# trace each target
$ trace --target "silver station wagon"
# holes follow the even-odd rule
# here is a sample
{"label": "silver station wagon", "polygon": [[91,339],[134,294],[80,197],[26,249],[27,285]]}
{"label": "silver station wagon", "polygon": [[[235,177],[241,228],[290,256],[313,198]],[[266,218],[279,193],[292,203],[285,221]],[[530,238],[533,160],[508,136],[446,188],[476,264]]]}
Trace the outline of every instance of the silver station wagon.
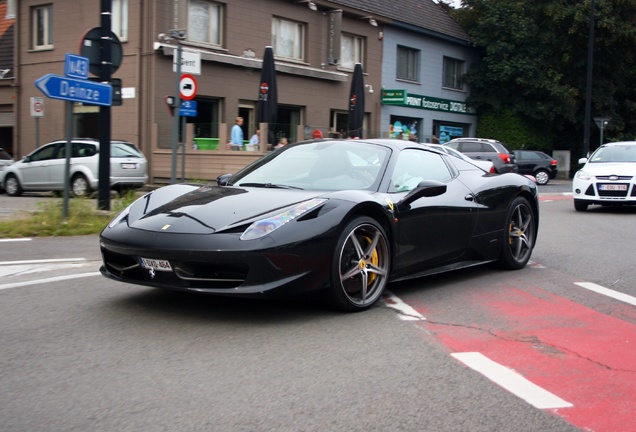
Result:
{"label": "silver station wagon", "polygon": [[[0,185],[10,196],[17,196],[27,191],[64,191],[64,176],[66,164],[66,140],[60,140],[43,145],[26,156],[21,160],[5,167],[0,173]],[[147,160],[140,150],[131,142],[111,140],[110,188],[120,192],[141,187],[148,182],[147,165]],[[73,139],[70,163],[70,190],[74,196],[86,196],[98,189],[99,141],[94,139]]]}

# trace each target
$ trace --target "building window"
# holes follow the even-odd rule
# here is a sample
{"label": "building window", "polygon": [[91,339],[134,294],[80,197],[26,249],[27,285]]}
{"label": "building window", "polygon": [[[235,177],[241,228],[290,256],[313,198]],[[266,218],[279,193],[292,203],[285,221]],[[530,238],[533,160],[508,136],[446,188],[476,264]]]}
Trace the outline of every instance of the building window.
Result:
{"label": "building window", "polygon": [[397,51],[397,79],[419,82],[419,65],[420,51],[402,46],[398,46]]}
{"label": "building window", "polygon": [[32,7],[32,41],[33,49],[47,49],[53,47],[53,9],[52,5],[47,5],[43,6]]}
{"label": "building window", "polygon": [[353,70],[356,63],[363,63],[364,43],[364,38],[362,37],[343,33],[341,40],[341,59],[340,66],[344,69]]}
{"label": "building window", "polygon": [[111,26],[113,33],[115,33],[121,41],[127,41],[128,37],[128,0],[112,0],[112,7],[111,5],[112,17]]}
{"label": "building window", "polygon": [[459,60],[448,57],[444,57],[443,69],[443,87],[461,90],[463,89],[462,75],[463,75],[464,62]]}
{"label": "building window", "polygon": [[272,22],[272,42],[275,54],[278,57],[302,61],[304,60],[304,51],[305,29],[304,25],[300,23],[278,18],[274,18]]}
{"label": "building window", "polygon": [[196,42],[218,46],[222,46],[222,14],[223,12],[222,5],[218,3],[204,0],[189,0],[188,14],[187,37],[189,41]]}

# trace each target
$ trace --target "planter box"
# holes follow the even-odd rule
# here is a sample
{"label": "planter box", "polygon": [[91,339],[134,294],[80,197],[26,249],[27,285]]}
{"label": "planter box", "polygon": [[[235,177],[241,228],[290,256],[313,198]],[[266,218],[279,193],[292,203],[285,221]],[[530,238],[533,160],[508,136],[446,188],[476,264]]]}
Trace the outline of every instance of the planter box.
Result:
{"label": "planter box", "polygon": [[219,143],[219,138],[194,138],[194,140],[196,144],[197,150],[217,150]]}

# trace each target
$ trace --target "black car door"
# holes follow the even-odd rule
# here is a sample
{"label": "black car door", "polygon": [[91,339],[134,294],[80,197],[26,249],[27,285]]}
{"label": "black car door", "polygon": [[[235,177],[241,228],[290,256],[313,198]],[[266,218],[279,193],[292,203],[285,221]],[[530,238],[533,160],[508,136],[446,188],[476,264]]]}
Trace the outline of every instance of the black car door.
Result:
{"label": "black car door", "polygon": [[403,166],[408,165],[418,179],[441,181],[447,185],[447,191],[438,196],[420,198],[405,207],[398,206],[396,213],[397,221],[397,258],[393,268],[398,272],[403,271],[414,272],[455,260],[467,249],[476,225],[478,210],[472,199],[472,193],[449,168],[442,155],[424,150],[406,149],[401,152],[393,172],[392,198],[397,204],[418,182],[416,178],[406,190],[403,186]]}

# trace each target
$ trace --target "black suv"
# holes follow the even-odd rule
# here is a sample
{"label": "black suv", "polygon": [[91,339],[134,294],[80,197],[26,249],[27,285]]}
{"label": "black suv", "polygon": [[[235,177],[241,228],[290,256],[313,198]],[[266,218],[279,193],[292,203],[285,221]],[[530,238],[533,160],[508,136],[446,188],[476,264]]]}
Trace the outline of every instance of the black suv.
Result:
{"label": "black suv", "polygon": [[457,150],[473,159],[482,160],[488,160],[492,162],[495,170],[497,174],[508,173],[517,173],[518,169],[514,154],[510,152],[502,142],[490,139],[474,138],[457,138],[449,141],[444,144]]}
{"label": "black suv", "polygon": [[540,151],[528,150],[513,150],[518,166],[519,173],[533,175],[536,179],[538,185],[544,185],[548,183],[550,179],[554,179],[558,172],[558,164],[557,160],[545,153]]}

